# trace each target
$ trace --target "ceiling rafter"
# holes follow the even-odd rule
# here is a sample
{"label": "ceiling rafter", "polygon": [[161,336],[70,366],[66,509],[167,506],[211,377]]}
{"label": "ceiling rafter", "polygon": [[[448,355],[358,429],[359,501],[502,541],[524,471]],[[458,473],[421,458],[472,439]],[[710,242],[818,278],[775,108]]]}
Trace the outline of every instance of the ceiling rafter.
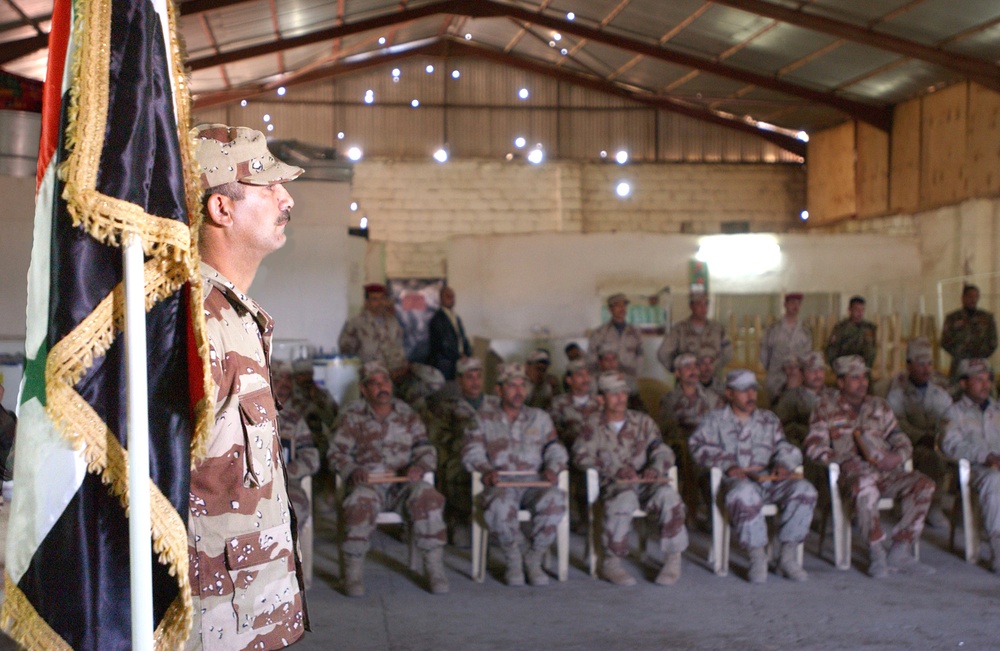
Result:
{"label": "ceiling rafter", "polygon": [[506,17],[538,25],[628,51],[786,94],[810,100],[840,110],[849,116],[887,131],[891,128],[892,113],[889,107],[864,103],[776,78],[675,51],[665,49],[656,44],[638,40],[600,30],[584,25],[579,21],[568,21],[545,14],[539,14],[511,5],[504,5],[491,0],[442,0],[435,2],[334,27],[271,43],[244,48],[217,55],[193,59],[188,62],[193,71],[272,53],[278,50],[307,45],[369,30],[376,29],[441,13],[451,13],[469,17]]}
{"label": "ceiling rafter", "polygon": [[710,0],[715,3],[830,35],[935,64],[958,73],[987,87],[1000,91],[1000,66],[988,61],[950,52],[858,25],[824,17],[816,14],[792,9],[761,0]]}
{"label": "ceiling rafter", "polygon": [[[425,56],[478,58],[513,67],[599,92],[624,98],[645,105],[669,111],[760,137],[794,154],[806,157],[806,143],[778,132],[762,129],[740,119],[728,118],[711,111],[674,99],[626,88],[619,84],[561,69],[533,60],[451,38],[442,38],[428,44],[400,52],[371,56],[358,61],[340,63],[302,76],[286,84],[294,85],[338,78],[365,70],[385,66],[402,60]],[[193,105],[197,109],[235,101],[270,91],[272,85],[268,84],[194,97]]]}

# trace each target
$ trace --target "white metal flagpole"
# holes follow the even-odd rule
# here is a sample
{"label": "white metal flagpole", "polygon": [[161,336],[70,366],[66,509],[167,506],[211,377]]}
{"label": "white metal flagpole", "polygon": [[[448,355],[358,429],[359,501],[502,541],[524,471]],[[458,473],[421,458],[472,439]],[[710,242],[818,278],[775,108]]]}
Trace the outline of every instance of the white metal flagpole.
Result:
{"label": "white metal flagpole", "polygon": [[148,416],[146,323],[143,243],[138,235],[128,235],[123,249],[127,404],[127,429],[131,602],[132,648],[137,651],[151,651],[153,647],[152,569]]}

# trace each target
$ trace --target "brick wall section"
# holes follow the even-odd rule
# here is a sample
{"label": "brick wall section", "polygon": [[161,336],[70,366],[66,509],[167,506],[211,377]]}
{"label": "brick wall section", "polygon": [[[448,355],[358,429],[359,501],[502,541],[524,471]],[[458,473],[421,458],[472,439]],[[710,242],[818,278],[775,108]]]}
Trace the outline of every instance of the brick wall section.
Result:
{"label": "brick wall section", "polygon": [[[691,233],[719,233],[722,221],[750,221],[751,231],[785,231],[796,225],[796,216],[805,204],[805,175],[801,166],[781,165],[640,164],[631,165],[549,162],[536,166],[520,162],[488,161],[450,161],[446,163],[367,160],[356,164],[351,195],[369,221],[369,238],[374,242],[385,243],[387,277],[442,277],[447,241],[450,236],[550,232],[681,232],[683,222]],[[620,180],[630,181],[634,193],[624,200],[615,195],[615,187]]]}

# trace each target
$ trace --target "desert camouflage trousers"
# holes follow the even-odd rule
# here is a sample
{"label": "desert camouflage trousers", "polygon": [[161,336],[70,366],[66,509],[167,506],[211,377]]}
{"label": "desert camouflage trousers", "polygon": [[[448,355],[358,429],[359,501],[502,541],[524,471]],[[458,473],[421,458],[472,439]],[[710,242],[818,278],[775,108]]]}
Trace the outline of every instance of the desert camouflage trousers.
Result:
{"label": "desert camouflage trousers", "polygon": [[504,488],[486,487],[481,496],[484,521],[488,529],[502,547],[509,547],[522,544],[525,540],[518,521],[518,511],[523,508],[531,513],[531,531],[530,548],[537,550],[546,550],[554,543],[557,533],[557,526],[566,512],[566,494],[558,488]]}
{"label": "desert camouflage trousers", "polygon": [[979,503],[982,523],[988,533],[991,537],[1000,533],[1000,470],[979,466],[973,466],[972,471],[971,482],[977,492]]}
{"label": "desert camouflage trousers", "polygon": [[604,528],[603,532],[604,548],[607,553],[622,557],[628,554],[628,536],[632,528],[633,513],[640,508],[646,512],[649,531],[658,531],[661,551],[668,553],[682,553],[688,546],[688,533],[685,525],[686,508],[677,491],[670,486],[663,484],[617,485],[612,484],[603,489],[601,498],[604,512]]}
{"label": "desert camouflage trousers", "polygon": [[840,488],[853,503],[860,536],[871,544],[882,541],[886,536],[881,525],[880,514],[877,505],[881,497],[901,498],[901,516],[891,535],[893,542],[913,542],[919,539],[935,490],[935,482],[924,474],[916,471],[908,472],[901,468],[890,472],[881,472],[865,462],[846,462],[839,477]]}
{"label": "desert camouflage trousers", "polygon": [[400,514],[412,529],[416,547],[422,551],[430,550],[444,545],[446,541],[446,527],[443,519],[444,497],[428,483],[419,481],[390,485],[359,485],[351,487],[342,505],[345,534],[342,548],[345,554],[360,556],[368,551],[377,516],[381,511],[394,511]]}
{"label": "desert camouflage trousers", "polygon": [[817,499],[817,489],[805,479],[791,479],[761,483],[748,479],[738,479],[723,477],[722,497],[731,525],[735,530],[738,543],[744,550],[767,546],[768,536],[766,520],[762,512],[764,505],[769,503],[777,505],[779,524],[777,538],[780,543],[801,543],[808,533]]}

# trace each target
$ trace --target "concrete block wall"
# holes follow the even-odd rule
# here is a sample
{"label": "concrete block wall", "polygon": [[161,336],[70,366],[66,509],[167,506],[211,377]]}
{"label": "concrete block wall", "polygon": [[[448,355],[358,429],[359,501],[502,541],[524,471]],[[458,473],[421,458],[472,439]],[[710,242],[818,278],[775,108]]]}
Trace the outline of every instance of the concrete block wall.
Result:
{"label": "concrete block wall", "polygon": [[[356,164],[351,197],[360,204],[357,219],[367,216],[370,241],[385,245],[385,276],[390,277],[442,277],[445,273],[446,242],[453,236],[562,232],[567,233],[605,232],[720,233],[722,221],[748,221],[752,231],[783,232],[795,226],[798,214],[805,204],[805,173],[799,165],[638,164],[632,165],[550,162],[537,166],[521,162],[474,160],[450,161],[446,163],[366,160]],[[633,194],[623,199],[615,195],[615,188],[622,179],[631,183]]]}

